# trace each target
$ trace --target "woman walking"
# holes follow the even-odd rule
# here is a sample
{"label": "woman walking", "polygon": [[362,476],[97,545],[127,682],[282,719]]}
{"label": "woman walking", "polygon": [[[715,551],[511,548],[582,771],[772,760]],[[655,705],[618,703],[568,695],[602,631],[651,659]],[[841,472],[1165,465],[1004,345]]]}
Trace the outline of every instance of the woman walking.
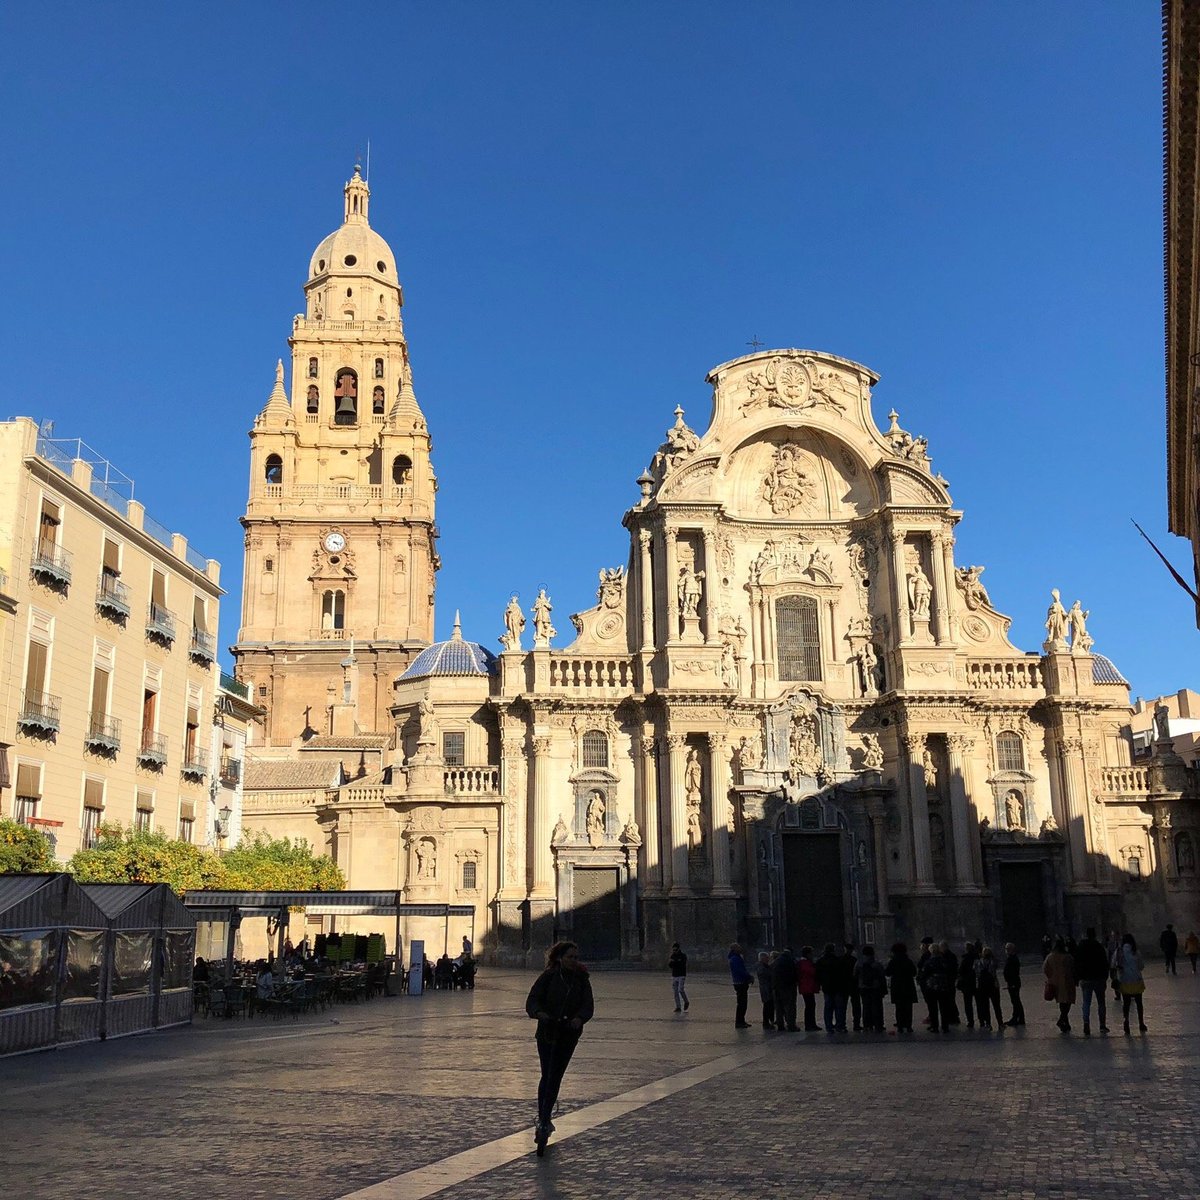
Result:
{"label": "woman walking", "polygon": [[736,1002],[735,1017],[735,1028],[741,1029],[749,1028],[749,1023],[745,1020],[748,1000],[748,991],[752,978],[744,959],[742,947],[734,942],[729,949],[728,960],[730,968],[732,984],[735,991]]}
{"label": "woman walking", "polygon": [[1140,1032],[1147,1032],[1147,1027],[1144,1020],[1143,997],[1145,987],[1143,975],[1144,961],[1138,951],[1136,941],[1132,934],[1125,933],[1114,964],[1118,972],[1123,1005],[1124,1025],[1124,1033],[1128,1035],[1130,1031],[1129,1021],[1131,1002],[1136,1005]]}
{"label": "woman walking", "polygon": [[552,946],[546,955],[546,967],[534,983],[526,1002],[527,1016],[537,1020],[536,1042],[541,1066],[541,1077],[538,1090],[538,1116],[535,1134],[538,1155],[542,1154],[550,1133],[554,1130],[551,1118],[564,1074],[576,1047],[584,1024],[593,1016],[594,1002],[588,971],[579,961],[577,944],[561,940]]}
{"label": "woman walking", "polygon": [[1192,971],[1194,975],[1197,973],[1197,960],[1200,955],[1200,939],[1194,931],[1188,934],[1184,944],[1184,952],[1190,960]]}
{"label": "woman walking", "polygon": [[1043,968],[1046,981],[1045,1000],[1059,1003],[1060,1016],[1057,1025],[1063,1033],[1070,1033],[1069,1011],[1076,999],[1076,983],[1073,959],[1067,951],[1064,939],[1060,937],[1055,939],[1052,950],[1045,958]]}

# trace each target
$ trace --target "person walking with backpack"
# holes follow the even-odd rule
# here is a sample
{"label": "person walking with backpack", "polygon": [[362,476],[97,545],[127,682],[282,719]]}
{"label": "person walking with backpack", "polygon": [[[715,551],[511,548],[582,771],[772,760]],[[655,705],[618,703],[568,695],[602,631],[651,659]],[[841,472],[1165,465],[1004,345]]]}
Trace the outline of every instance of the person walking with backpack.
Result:
{"label": "person walking with backpack", "polygon": [[672,943],[668,964],[671,975],[673,994],[676,1014],[686,1010],[690,1007],[686,989],[687,963],[687,955],[682,951],[679,942]]}
{"label": "person walking with backpack", "polygon": [[1090,1015],[1092,1002],[1095,998],[1100,1032],[1107,1033],[1106,1016],[1106,994],[1109,976],[1109,960],[1104,947],[1096,937],[1094,928],[1088,928],[1084,939],[1077,945],[1075,955],[1075,971],[1082,993],[1083,1031],[1085,1036],[1090,1036]]}

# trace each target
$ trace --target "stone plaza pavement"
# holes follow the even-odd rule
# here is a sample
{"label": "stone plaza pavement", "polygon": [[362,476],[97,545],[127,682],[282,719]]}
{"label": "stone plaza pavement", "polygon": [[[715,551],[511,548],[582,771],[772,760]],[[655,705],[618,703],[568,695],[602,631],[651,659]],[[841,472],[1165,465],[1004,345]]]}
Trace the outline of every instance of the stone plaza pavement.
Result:
{"label": "stone plaza pavement", "polygon": [[768,1034],[760,1029],[752,995],[750,1031],[732,1028],[733,994],[723,976],[693,975],[690,1013],[675,1016],[666,972],[597,971],[593,978],[598,1007],[565,1080],[557,1135],[541,1161],[531,1152],[537,1058],[523,1004],[533,973],[483,969],[476,991],[381,999],[281,1021],[204,1019],[180,1030],[0,1060],[0,1108],[6,1193],[16,1197],[108,1198],[145,1195],[220,1200],[297,1197],[307,1200],[408,1200],[437,1194],[464,1200],[500,1197],[994,1197],[1129,1198],[1199,1195],[1200,980],[1188,973],[1164,980],[1158,963],[1148,967],[1147,1036],[1123,1037],[1118,1013],[1107,1037],[1071,1035],[1060,1035],[1029,964],[1026,1030],[883,1037]]}

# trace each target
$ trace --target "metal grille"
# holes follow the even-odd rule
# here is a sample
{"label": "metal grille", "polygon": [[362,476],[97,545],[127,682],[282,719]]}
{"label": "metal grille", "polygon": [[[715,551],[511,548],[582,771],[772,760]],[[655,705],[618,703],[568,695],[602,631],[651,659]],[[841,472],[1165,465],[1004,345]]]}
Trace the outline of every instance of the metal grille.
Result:
{"label": "metal grille", "polygon": [[477,886],[477,864],[473,861],[465,861],[462,866],[462,886],[463,890],[474,890]]}
{"label": "metal grille", "polygon": [[816,599],[804,596],[792,596],[779,599],[775,604],[778,677],[782,680],[815,681],[822,679],[820,645],[820,633]]}
{"label": "metal grille", "polygon": [[998,769],[1002,771],[1024,771],[1024,763],[1023,744],[1018,734],[1011,732],[1001,732],[996,739]]}
{"label": "metal grille", "polygon": [[609,768],[609,751],[607,735],[603,731],[597,730],[589,730],[584,733],[582,739],[582,764],[585,769],[592,768]]}

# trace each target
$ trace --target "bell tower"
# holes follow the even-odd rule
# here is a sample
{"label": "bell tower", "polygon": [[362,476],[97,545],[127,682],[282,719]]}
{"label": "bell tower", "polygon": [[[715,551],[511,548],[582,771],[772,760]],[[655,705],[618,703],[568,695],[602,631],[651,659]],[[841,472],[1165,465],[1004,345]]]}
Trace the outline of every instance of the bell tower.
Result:
{"label": "bell tower", "polygon": [[331,732],[332,706],[343,697],[343,664],[349,649],[358,669],[354,723],[359,732],[389,732],[392,682],[432,639],[437,558],[431,439],[414,391],[401,313],[403,297],[392,250],[368,222],[370,191],[357,166],[344,191],[343,223],[314,250],[304,288],[306,311],[293,319],[290,399],[282,361],[277,365],[274,388],[250,431],[250,487],[246,511],[242,625],[233,651],[238,677],[250,686],[253,699],[269,708],[268,742],[283,747],[299,737]]}

